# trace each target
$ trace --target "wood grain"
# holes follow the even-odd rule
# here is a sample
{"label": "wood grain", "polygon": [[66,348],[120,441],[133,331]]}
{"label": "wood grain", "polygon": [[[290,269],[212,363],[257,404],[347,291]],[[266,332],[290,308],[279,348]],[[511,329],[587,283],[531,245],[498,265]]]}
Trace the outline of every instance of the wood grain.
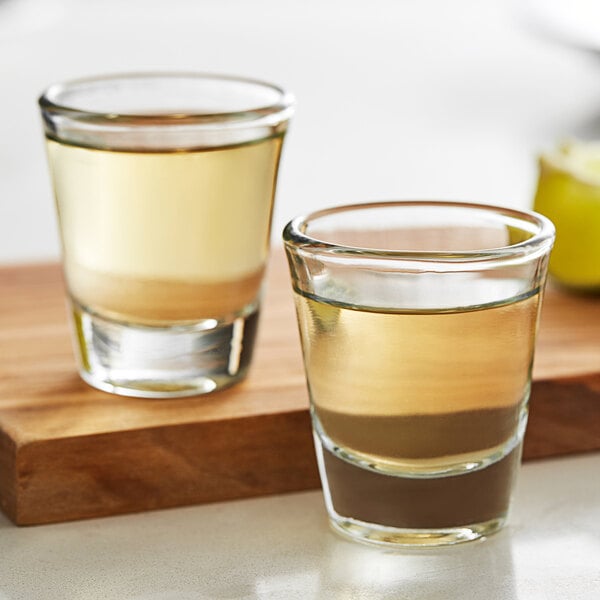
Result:
{"label": "wood grain", "polygon": [[[46,523],[313,488],[319,485],[311,439],[307,397],[290,287],[282,253],[277,251],[272,261],[255,359],[248,380],[233,388],[203,397],[169,400],[144,400],[115,396],[89,388],[77,375],[72,353],[60,269],[56,264],[0,268],[0,506],[16,524]],[[525,459],[600,449],[600,299],[572,296],[551,288],[546,295],[536,360],[529,427],[525,447]]]}

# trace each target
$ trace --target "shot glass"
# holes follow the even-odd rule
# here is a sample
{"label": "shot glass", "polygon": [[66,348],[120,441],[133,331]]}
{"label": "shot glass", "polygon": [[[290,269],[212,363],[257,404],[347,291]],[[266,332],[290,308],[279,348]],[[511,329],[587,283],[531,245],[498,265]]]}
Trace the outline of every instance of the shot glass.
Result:
{"label": "shot glass", "polygon": [[476,204],[428,201],[424,202],[385,202],[338,207],[295,218],[286,227],[283,235],[292,279],[311,406],[313,430],[326,507],[333,527],[351,538],[374,543],[427,546],[459,543],[494,533],[505,524],[526,426],[536,331],[554,230],[550,221],[538,214]]}
{"label": "shot glass", "polygon": [[200,394],[226,387],[244,378],[250,364],[260,308],[261,286],[269,249],[270,227],[281,148],[293,108],[293,98],[277,86],[248,79],[192,73],[135,73],[84,79],[51,86],[39,99],[46,135],[48,159],[56,201],[62,244],[64,273],[71,307],[76,351],[81,377],[91,385],[105,391],[138,397],[172,397]]}

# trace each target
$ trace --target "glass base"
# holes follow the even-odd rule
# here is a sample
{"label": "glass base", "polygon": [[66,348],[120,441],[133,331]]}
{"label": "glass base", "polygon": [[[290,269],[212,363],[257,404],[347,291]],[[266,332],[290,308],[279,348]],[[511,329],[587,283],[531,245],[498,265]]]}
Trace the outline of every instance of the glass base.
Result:
{"label": "glass base", "polygon": [[423,547],[452,545],[476,540],[490,535],[500,530],[505,525],[505,519],[495,519],[482,523],[464,526],[438,529],[405,529],[383,526],[348,518],[344,518],[334,513],[329,513],[330,520],[333,530],[354,541],[385,546]]}
{"label": "glass base", "polygon": [[244,378],[250,364],[259,315],[258,309],[228,321],[205,319],[197,322],[164,326],[146,326],[117,321],[100,316],[73,302],[73,318],[75,333],[75,346],[81,377],[90,385],[100,390],[121,395],[148,398],[172,398],[204,394],[231,386]]}

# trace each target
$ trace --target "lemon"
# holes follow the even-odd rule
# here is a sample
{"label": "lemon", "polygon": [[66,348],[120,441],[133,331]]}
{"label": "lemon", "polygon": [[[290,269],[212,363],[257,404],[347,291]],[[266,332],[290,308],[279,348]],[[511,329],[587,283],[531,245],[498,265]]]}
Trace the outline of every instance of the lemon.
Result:
{"label": "lemon", "polygon": [[600,291],[600,143],[569,142],[560,145],[555,151],[541,155],[538,185],[534,203],[534,209],[552,220],[556,228],[556,242],[550,258],[549,271],[558,282],[576,289],[592,291]]}

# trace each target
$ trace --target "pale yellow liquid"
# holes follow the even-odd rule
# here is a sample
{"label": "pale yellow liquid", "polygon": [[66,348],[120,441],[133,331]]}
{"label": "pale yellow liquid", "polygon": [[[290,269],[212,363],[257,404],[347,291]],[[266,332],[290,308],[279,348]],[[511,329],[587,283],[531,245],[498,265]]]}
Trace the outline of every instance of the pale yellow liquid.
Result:
{"label": "pale yellow liquid", "polygon": [[268,248],[277,169],[283,137],[275,137],[254,143],[233,147],[164,152],[119,151],[71,146],[48,139],[47,146],[61,228],[67,284],[74,299],[89,310],[120,320],[144,323],[189,321],[233,315],[257,301]]}
{"label": "pale yellow liquid", "polygon": [[490,454],[490,448],[499,447],[515,435],[527,397],[535,334],[539,293],[514,303],[461,312],[393,313],[333,305],[296,294],[296,301],[307,374],[314,411],[325,435],[342,449],[371,463],[406,469],[454,463]]}

